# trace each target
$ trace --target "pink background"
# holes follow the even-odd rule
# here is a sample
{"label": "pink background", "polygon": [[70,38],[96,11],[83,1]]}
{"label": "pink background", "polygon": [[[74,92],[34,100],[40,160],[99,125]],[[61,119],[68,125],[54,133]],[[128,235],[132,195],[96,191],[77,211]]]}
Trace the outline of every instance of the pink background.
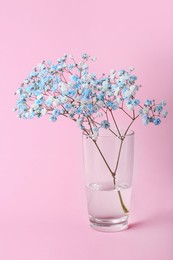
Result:
{"label": "pink background", "polygon": [[[172,135],[173,121],[173,37],[172,0],[119,1],[113,0],[102,1],[58,0],[24,0],[0,0],[0,72],[1,100],[0,104],[1,116],[0,141],[0,260],[54,260],[61,259],[70,260],[87,259],[132,260],[140,259],[151,260],[173,260],[173,205],[172,201],[173,191],[173,157],[173,140]],[[36,64],[45,59],[55,60],[65,53],[72,53],[77,57],[84,52],[96,56],[98,60],[94,67],[99,72],[108,72],[110,68],[127,69],[130,65],[135,66],[139,81],[143,86],[138,96],[143,100],[147,98],[166,99],[169,116],[160,127],[150,126],[145,128],[139,120],[133,128],[136,133],[134,179],[132,205],[132,212],[130,218],[130,227],[127,231],[111,234],[96,232],[89,227],[88,222],[84,184],[84,178],[82,172],[82,151],[80,130],[70,121],[61,119],[55,124],[49,122],[48,118],[28,121],[18,119],[11,109],[15,106],[16,98],[13,94],[21,82],[28,74]]]}

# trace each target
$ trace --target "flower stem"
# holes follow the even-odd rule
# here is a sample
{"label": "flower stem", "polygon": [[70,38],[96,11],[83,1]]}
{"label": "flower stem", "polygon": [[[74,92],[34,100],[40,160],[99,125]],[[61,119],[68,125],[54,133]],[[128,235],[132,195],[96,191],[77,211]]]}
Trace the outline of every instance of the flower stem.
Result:
{"label": "flower stem", "polygon": [[122,148],[123,140],[125,139],[121,139],[120,146],[119,150],[118,155],[117,161],[114,173],[115,176],[117,171],[117,170],[120,158]]}
{"label": "flower stem", "polygon": [[[100,149],[96,141],[93,140],[93,141],[97,148],[101,156],[110,172],[113,178],[114,189],[116,186],[116,172],[112,172],[112,171],[107,162]],[[121,206],[125,214],[127,214],[129,212],[124,203],[122,198],[120,190],[118,190],[119,199],[120,199]],[[120,157],[121,149],[123,141],[123,140],[122,138],[120,147],[119,151],[119,155],[118,157],[116,169],[118,168],[118,165]]]}
{"label": "flower stem", "polygon": [[100,149],[96,141],[94,139],[93,141],[97,148],[101,156],[104,161],[112,176],[113,176],[113,173],[107,162]]}
{"label": "flower stem", "polygon": [[127,214],[129,211],[126,207],[123,201],[122,196],[120,190],[118,190],[118,193],[121,205],[124,212],[125,213]]}

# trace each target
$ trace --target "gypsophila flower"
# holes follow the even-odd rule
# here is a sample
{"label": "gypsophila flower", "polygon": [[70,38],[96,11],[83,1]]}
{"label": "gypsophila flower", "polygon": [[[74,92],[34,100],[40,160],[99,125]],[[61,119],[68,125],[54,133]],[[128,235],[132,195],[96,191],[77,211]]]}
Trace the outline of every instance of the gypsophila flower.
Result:
{"label": "gypsophila flower", "polygon": [[154,125],[159,125],[161,123],[161,119],[159,118],[155,118],[157,119],[154,119],[153,123],[154,121]]}
{"label": "gypsophila flower", "polygon": [[39,118],[45,115],[50,115],[50,121],[55,122],[59,116],[65,116],[76,122],[82,131],[93,140],[97,140],[99,133],[99,129],[103,128],[109,130],[116,135],[120,133],[114,133],[111,127],[112,126],[111,117],[115,123],[114,113],[118,110],[124,112],[124,115],[134,120],[141,115],[144,126],[152,123],[158,126],[161,122],[161,117],[164,118],[169,114],[164,109],[166,103],[164,100],[156,104],[155,100],[147,99],[142,106],[140,101],[136,96],[140,86],[136,83],[137,79],[137,75],[131,74],[134,68],[130,67],[129,72],[123,69],[118,71],[111,69],[107,77],[104,72],[99,78],[95,73],[91,73],[89,70],[88,62],[97,60],[95,57],[90,57],[87,53],[82,53],[82,61],[76,62],[73,56],[65,54],[61,57],[57,59],[57,63],[53,64],[52,61],[43,61],[33,68],[26,79],[25,78],[15,93],[18,97],[14,111],[17,111],[19,118],[31,119],[35,117]]}
{"label": "gypsophila flower", "polygon": [[101,121],[100,125],[101,127],[106,129],[110,128],[110,123],[106,120],[102,120],[104,121]]}

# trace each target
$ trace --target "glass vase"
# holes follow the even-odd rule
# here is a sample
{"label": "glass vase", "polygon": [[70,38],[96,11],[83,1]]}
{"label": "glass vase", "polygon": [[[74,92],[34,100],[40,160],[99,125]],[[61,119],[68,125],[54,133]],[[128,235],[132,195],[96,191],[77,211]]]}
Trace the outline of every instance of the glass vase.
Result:
{"label": "glass vase", "polygon": [[95,230],[109,232],[114,232],[124,230],[128,228],[128,221],[130,209],[131,194],[134,156],[134,132],[130,131],[126,136],[121,135],[121,138],[111,135],[109,131],[105,131],[104,133],[101,133],[96,141],[84,135],[83,136],[83,144],[84,166],[85,180],[87,200],[87,204],[90,224]]}

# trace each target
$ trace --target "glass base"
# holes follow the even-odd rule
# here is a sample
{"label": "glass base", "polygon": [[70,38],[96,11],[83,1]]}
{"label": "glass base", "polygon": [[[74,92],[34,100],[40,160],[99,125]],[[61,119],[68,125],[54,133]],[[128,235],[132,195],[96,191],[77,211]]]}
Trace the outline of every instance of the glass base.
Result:
{"label": "glass base", "polygon": [[126,230],[128,227],[128,216],[125,216],[117,219],[109,218],[103,219],[99,218],[99,219],[91,217],[90,218],[90,226],[95,230],[103,232],[116,232]]}

